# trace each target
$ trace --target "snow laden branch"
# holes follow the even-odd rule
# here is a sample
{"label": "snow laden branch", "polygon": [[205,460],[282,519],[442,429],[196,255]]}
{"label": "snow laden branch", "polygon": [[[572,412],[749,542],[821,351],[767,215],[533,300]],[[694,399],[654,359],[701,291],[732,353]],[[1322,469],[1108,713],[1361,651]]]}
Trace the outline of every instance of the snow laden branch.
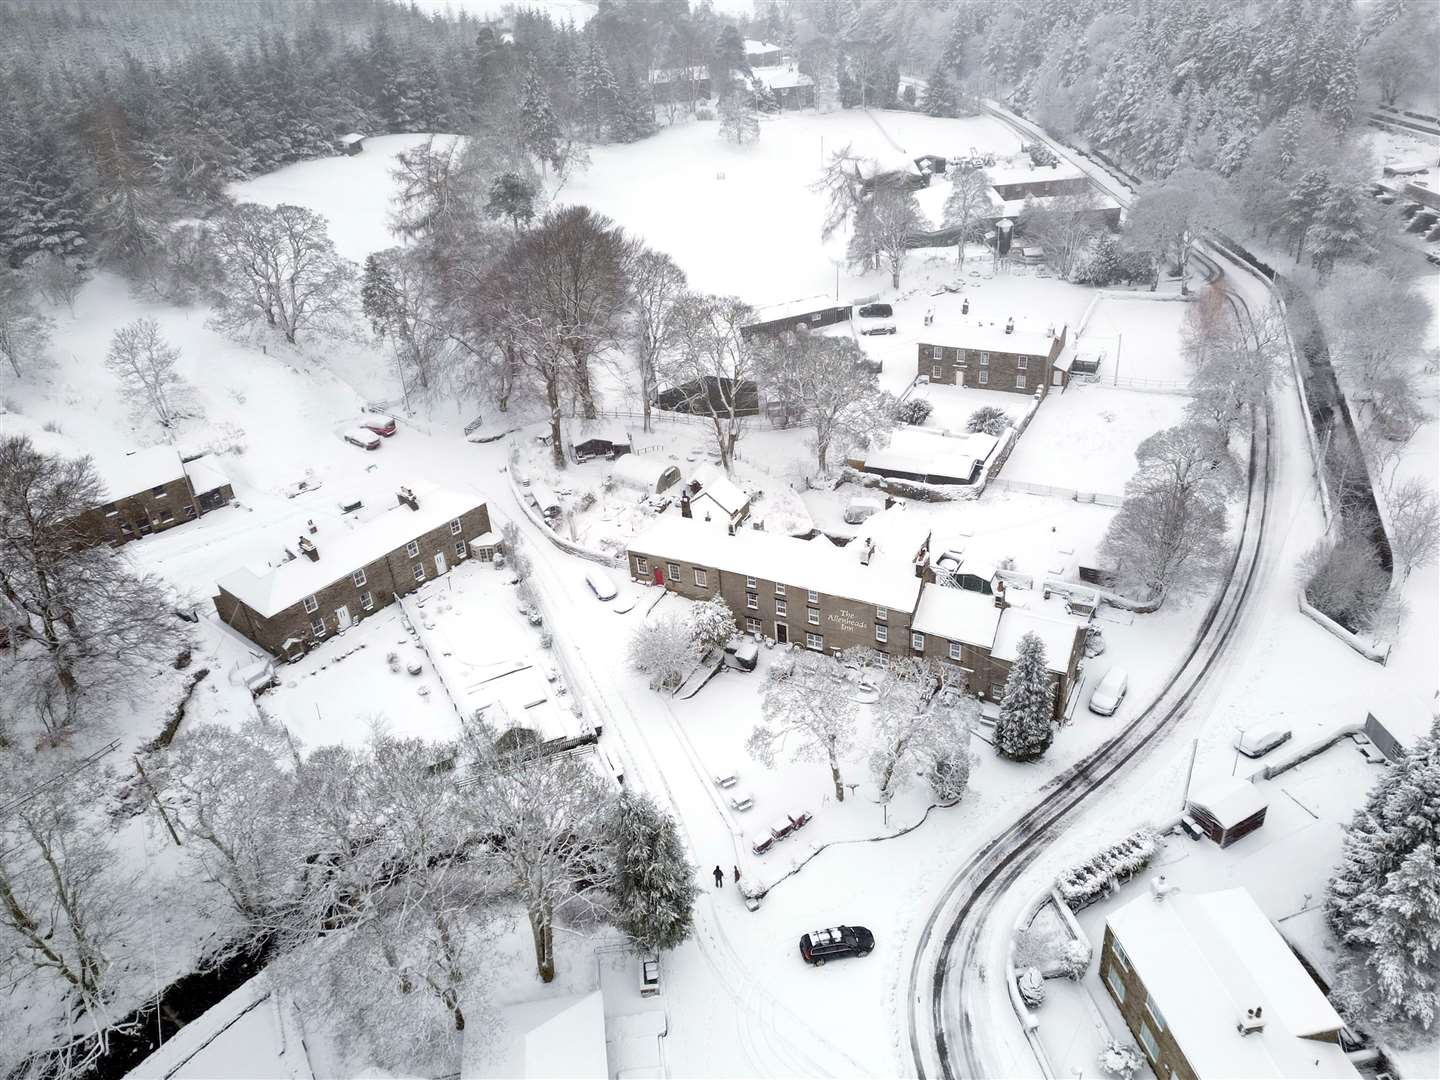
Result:
{"label": "snow laden branch", "polygon": [[705,417],[725,471],[731,473],[736,446],[745,428],[746,420],[758,411],[757,387],[762,370],[762,355],[740,333],[753,315],[752,309],[737,298],[689,293],[678,301],[676,345],[663,364],[661,376],[685,397],[679,407],[690,413]]}
{"label": "snow laden branch", "polygon": [[763,693],[762,708],[763,720],[756,725],[746,743],[749,754],[770,769],[782,752],[797,761],[823,761],[828,765],[837,801],[844,802],[845,792],[840,763],[849,753],[854,743],[857,706],[841,673],[832,659],[807,651],[798,651],[792,657],[778,658],[770,668]]}

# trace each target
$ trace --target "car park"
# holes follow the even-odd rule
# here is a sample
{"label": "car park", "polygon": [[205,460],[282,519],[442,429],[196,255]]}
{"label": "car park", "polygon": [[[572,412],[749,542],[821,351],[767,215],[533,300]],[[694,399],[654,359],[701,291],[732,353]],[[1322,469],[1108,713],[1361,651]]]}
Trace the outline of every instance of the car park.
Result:
{"label": "car park", "polygon": [[876,335],[895,334],[897,330],[892,305],[885,303],[870,303],[859,306],[856,310],[856,329],[862,335]]}
{"label": "car park", "polygon": [[1108,671],[1092,691],[1088,704],[1089,710],[1100,715],[1114,715],[1128,691],[1128,675],[1124,668],[1114,667]]}
{"label": "car park", "polygon": [[393,436],[396,432],[397,426],[395,418],[380,414],[368,414],[361,419],[359,426],[375,434],[387,437]]}
{"label": "car park", "polygon": [[365,428],[358,427],[345,430],[342,436],[346,442],[368,451],[379,450],[381,443],[380,437]]}
{"label": "car park", "polygon": [[1234,747],[1240,753],[1252,759],[1264,756],[1291,738],[1293,733],[1288,729],[1282,729],[1267,725],[1261,725],[1240,732],[1234,741]]}
{"label": "car park", "polygon": [[867,956],[874,947],[874,936],[866,927],[842,925],[825,929],[812,931],[802,935],[799,941],[800,954],[804,961],[815,966],[823,966],[828,960],[856,956]]}
{"label": "car park", "polygon": [[610,577],[599,569],[586,570],[585,581],[587,586],[597,599],[604,601],[614,599],[617,594],[617,589]]}

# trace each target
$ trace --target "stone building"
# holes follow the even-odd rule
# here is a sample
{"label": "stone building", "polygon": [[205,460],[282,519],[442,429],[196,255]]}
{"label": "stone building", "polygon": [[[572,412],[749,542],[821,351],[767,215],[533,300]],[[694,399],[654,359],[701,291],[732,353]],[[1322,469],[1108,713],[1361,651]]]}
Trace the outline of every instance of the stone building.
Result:
{"label": "stone building", "polygon": [[223,506],[235,497],[229,480],[208,455],[185,461],[173,446],[160,446],[96,460],[96,469],[110,499],[80,519],[79,528],[95,541],[121,544],[174,527]]}
{"label": "stone building", "polygon": [[976,387],[1025,394],[1044,393],[1051,384],[1064,385],[1064,376],[1053,369],[1066,343],[1066,326],[1031,327],[1012,318],[990,319],[967,315],[936,322],[925,330],[925,339],[917,345],[917,374],[936,384]]}
{"label": "stone building", "polygon": [[299,551],[272,568],[235,570],[218,580],[214,603],[221,619],[272,655],[293,660],[324,639],[415,590],[469,557],[492,558],[498,546],[485,502],[475,494],[429,487],[421,489],[400,488],[395,505],[365,520],[341,519],[299,539]]}

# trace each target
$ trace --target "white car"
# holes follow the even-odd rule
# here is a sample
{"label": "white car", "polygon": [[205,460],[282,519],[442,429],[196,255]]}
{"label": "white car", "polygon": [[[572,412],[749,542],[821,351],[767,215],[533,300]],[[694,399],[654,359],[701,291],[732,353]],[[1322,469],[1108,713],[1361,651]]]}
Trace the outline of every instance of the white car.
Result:
{"label": "white car", "polygon": [[604,601],[614,599],[617,594],[617,588],[609,576],[602,571],[597,569],[587,570],[585,580],[587,586],[597,599]]}
{"label": "white car", "polygon": [[1124,668],[1114,667],[1108,671],[1092,691],[1088,704],[1089,710],[1100,715],[1113,715],[1121,704],[1128,690],[1128,675]]}
{"label": "white car", "polygon": [[1263,725],[1238,733],[1233,746],[1242,754],[1252,759],[1262,757],[1288,740],[1292,737],[1292,731]]}
{"label": "white car", "polygon": [[380,436],[364,428],[357,427],[345,430],[342,436],[346,442],[368,451],[379,450],[381,443]]}
{"label": "white car", "polygon": [[895,334],[897,330],[892,306],[887,303],[870,303],[859,306],[855,311],[856,330],[862,335],[878,335]]}

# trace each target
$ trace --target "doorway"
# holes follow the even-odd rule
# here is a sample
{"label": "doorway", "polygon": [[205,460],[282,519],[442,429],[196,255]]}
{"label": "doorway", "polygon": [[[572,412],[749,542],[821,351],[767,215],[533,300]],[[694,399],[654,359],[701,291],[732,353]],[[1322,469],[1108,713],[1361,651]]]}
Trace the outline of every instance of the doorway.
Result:
{"label": "doorway", "polygon": [[437,576],[443,575],[446,571],[447,567],[446,561],[443,552],[437,552],[434,557],[434,563]]}
{"label": "doorway", "polygon": [[339,631],[343,631],[349,628],[352,624],[352,619],[350,614],[346,605],[341,605],[335,611],[336,620]]}
{"label": "doorway", "polygon": [[783,644],[789,644],[788,624],[777,622],[775,625],[775,638],[778,643]]}
{"label": "doorway", "polygon": [[656,567],[653,572],[653,576],[654,584],[663,587],[665,583],[663,570],[659,567]]}

